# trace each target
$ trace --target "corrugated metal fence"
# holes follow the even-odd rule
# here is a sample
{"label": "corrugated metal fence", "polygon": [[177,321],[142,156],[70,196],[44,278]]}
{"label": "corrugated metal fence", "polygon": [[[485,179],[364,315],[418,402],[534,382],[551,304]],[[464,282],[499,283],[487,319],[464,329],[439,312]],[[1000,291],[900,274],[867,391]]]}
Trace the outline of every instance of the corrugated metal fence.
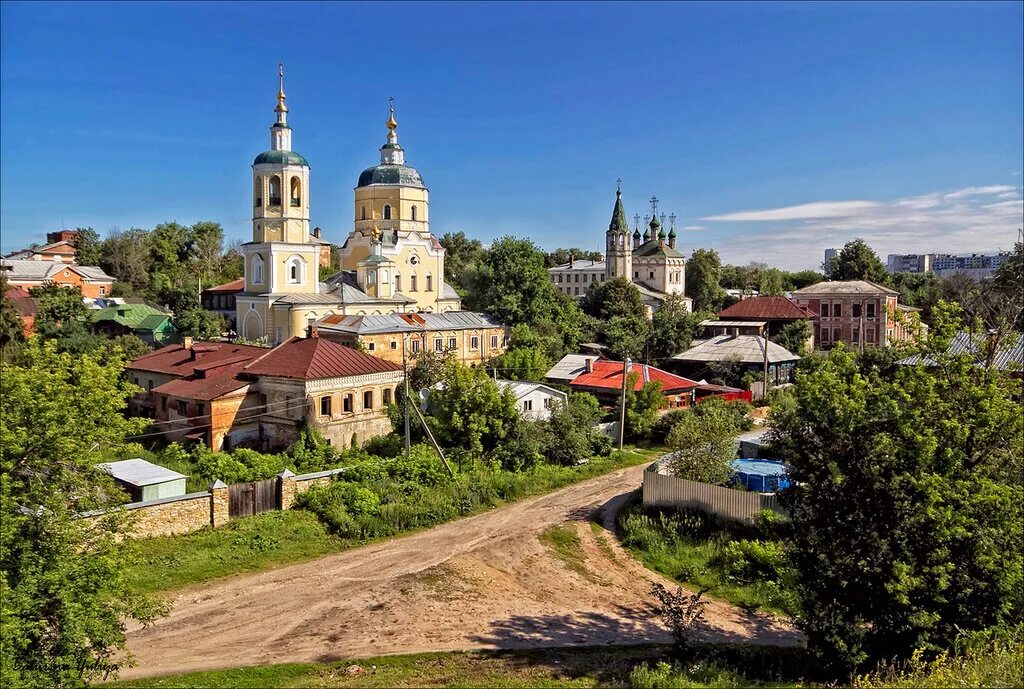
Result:
{"label": "corrugated metal fence", "polygon": [[726,519],[751,522],[761,510],[769,509],[787,517],[787,511],[780,506],[776,495],[759,493],[713,485],[679,478],[663,473],[670,455],[666,455],[649,466],[644,473],[642,488],[642,497],[644,506],[695,508]]}

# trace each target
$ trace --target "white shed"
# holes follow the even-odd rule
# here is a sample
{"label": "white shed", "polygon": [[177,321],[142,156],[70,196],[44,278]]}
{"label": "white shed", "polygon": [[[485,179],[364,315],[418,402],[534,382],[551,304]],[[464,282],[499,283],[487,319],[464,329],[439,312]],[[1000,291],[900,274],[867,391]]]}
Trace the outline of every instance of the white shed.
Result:
{"label": "white shed", "polygon": [[534,420],[544,420],[550,417],[553,401],[557,401],[564,406],[567,402],[567,394],[540,383],[520,381],[495,380],[499,387],[503,389],[511,389],[516,399],[517,408],[523,418]]}
{"label": "white shed", "polygon": [[178,496],[186,494],[186,476],[142,459],[130,459],[121,461],[102,463],[97,466],[109,473],[121,487],[127,491],[135,502]]}

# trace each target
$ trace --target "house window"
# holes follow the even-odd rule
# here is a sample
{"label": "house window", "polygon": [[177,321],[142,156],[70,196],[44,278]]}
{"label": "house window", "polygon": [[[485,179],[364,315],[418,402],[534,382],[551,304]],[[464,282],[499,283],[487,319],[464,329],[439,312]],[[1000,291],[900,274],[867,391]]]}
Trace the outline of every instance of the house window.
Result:
{"label": "house window", "polygon": [[496,335],[492,335],[490,339],[490,347],[493,349],[498,347],[498,336]]}
{"label": "house window", "polygon": [[420,350],[420,341],[418,340],[413,340],[411,343],[411,349],[413,353],[418,353]]}
{"label": "house window", "polygon": [[161,396],[161,407],[163,411],[167,411],[168,407],[168,400],[166,396]]}
{"label": "house window", "polygon": [[352,394],[346,394],[343,399],[343,412],[351,413],[353,409],[353,398]]}
{"label": "house window", "polygon": [[390,405],[392,402],[392,392],[390,388],[385,388],[383,391],[383,401],[384,405]]}
{"label": "house window", "polygon": [[373,408],[373,391],[365,391],[363,394],[363,410],[369,410]]}
{"label": "house window", "polygon": [[367,345],[367,350],[371,352],[375,350],[375,343],[370,341]]}
{"label": "house window", "polygon": [[105,293],[105,287],[103,286],[99,286],[99,295],[103,296]]}
{"label": "house window", "polygon": [[331,416],[331,402],[332,401],[330,396],[324,396],[320,398],[320,416]]}
{"label": "house window", "polygon": [[552,400],[550,397],[547,397],[543,398],[543,405],[545,409],[551,409],[552,405]]}
{"label": "house window", "polygon": [[151,392],[153,390],[154,384],[152,379],[147,380],[147,391]]}
{"label": "house window", "polygon": [[434,350],[437,351],[441,351],[443,348],[443,338],[435,338],[434,343]]}
{"label": "house window", "polygon": [[833,329],[833,341],[837,341],[837,342],[841,340],[841,330],[840,328],[837,328]]}
{"label": "house window", "polygon": [[392,340],[390,344],[391,351],[392,350],[396,350],[397,348],[397,341],[393,340]]}
{"label": "house window", "polygon": [[842,316],[842,304],[833,304],[833,316],[838,318]]}
{"label": "house window", "polygon": [[426,291],[430,292],[431,291],[433,290],[432,283],[432,275],[427,275],[426,278]]}
{"label": "house window", "polygon": [[205,404],[201,402],[196,404],[196,416],[203,416],[205,413]]}
{"label": "house window", "polygon": [[867,318],[875,318],[875,303],[867,303]]}
{"label": "house window", "polygon": [[639,271],[634,271],[634,279],[638,279],[639,277]]}
{"label": "house window", "polygon": [[650,279],[654,279],[655,275],[654,271],[650,271],[649,273],[649,277]]}
{"label": "house window", "polygon": [[575,287],[574,290],[574,295],[577,296],[580,294],[580,289],[579,287]]}
{"label": "house window", "polygon": [[828,303],[821,303],[820,307],[821,311],[820,315],[823,317],[828,317],[829,313]]}
{"label": "house window", "polygon": [[852,336],[851,338],[853,343],[859,343],[860,335],[859,328],[855,327],[852,330]]}
{"label": "house window", "polygon": [[136,376],[137,377],[133,377],[134,384],[136,385],[140,385],[140,382],[138,377]]}
{"label": "house window", "polygon": [[472,336],[471,339],[471,347],[470,345],[471,350],[477,350],[479,347],[479,337],[477,336]]}
{"label": "house window", "polygon": [[875,339],[875,332],[874,328],[868,328],[865,332],[867,342],[874,343]]}
{"label": "house window", "polygon": [[453,337],[450,337],[448,341],[448,348],[452,350],[456,349],[457,347],[457,338]]}
{"label": "house window", "polygon": [[417,291],[417,277],[415,274],[410,277],[410,291],[414,291],[413,292]]}
{"label": "house window", "polygon": [[524,400],[523,403],[523,410],[526,411],[532,411],[532,400]]}
{"label": "house window", "polygon": [[860,304],[852,304],[852,316],[855,318],[859,318],[861,315],[862,308]]}
{"label": "house window", "polygon": [[558,276],[558,283],[563,283],[563,276],[564,275],[560,274]]}
{"label": "house window", "polygon": [[587,283],[588,278],[588,274],[583,274],[583,282],[586,283]]}
{"label": "house window", "polygon": [[574,282],[579,283],[580,281],[580,276],[579,274],[575,274],[574,278]]}

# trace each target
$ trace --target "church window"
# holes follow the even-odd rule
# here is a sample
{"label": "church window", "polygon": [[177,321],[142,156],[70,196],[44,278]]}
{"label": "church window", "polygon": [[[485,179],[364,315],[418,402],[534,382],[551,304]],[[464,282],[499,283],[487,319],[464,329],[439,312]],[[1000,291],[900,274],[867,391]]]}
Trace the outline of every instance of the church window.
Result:
{"label": "church window", "polygon": [[263,181],[262,177],[254,177],[254,207],[262,207]]}
{"label": "church window", "polygon": [[417,291],[417,277],[415,274],[410,277],[410,291],[414,291],[413,292]]}
{"label": "church window", "polygon": [[279,176],[274,175],[269,178],[269,206],[277,206],[281,205],[281,180]]}
{"label": "church window", "polygon": [[392,215],[391,206],[386,203],[383,208],[383,219],[388,220],[392,219]]}
{"label": "church window", "polygon": [[362,220],[366,220],[366,208],[364,204],[362,207],[361,205],[360,218]]}
{"label": "church window", "polygon": [[367,284],[371,285],[375,284],[376,280],[376,271],[367,271]]}
{"label": "church window", "polygon": [[426,291],[430,292],[433,291],[432,280],[432,275],[427,274],[426,279]]}
{"label": "church window", "polygon": [[412,204],[411,209],[411,218],[414,222],[418,219],[417,216],[417,206]]}
{"label": "church window", "polygon": [[301,204],[301,182],[297,176],[293,176],[291,179],[291,198],[290,205],[293,207],[299,207]]}
{"label": "church window", "polygon": [[263,274],[264,262],[261,256],[258,254],[252,258],[252,284],[263,284]]}
{"label": "church window", "polygon": [[305,262],[300,256],[292,256],[286,263],[288,282],[292,284],[301,284],[304,282]]}
{"label": "church window", "polygon": [[396,274],[394,278],[394,289],[396,292],[400,292],[402,288],[401,287],[401,275]]}

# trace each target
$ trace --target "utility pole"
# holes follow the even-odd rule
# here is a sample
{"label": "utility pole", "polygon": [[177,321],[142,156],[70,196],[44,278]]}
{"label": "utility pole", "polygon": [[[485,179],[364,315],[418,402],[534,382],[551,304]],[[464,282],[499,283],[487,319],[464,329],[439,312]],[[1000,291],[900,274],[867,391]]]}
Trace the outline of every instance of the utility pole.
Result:
{"label": "utility pole", "polygon": [[404,380],[405,398],[404,421],[405,451],[407,462],[411,456],[410,412],[410,406],[412,402],[410,395],[407,356],[407,337],[403,332],[403,362]]}
{"label": "utility pole", "polygon": [[618,449],[621,451],[624,445],[624,430],[625,416],[626,394],[627,381],[631,362],[630,358],[626,357],[623,363],[623,377],[621,401],[619,437]]}

